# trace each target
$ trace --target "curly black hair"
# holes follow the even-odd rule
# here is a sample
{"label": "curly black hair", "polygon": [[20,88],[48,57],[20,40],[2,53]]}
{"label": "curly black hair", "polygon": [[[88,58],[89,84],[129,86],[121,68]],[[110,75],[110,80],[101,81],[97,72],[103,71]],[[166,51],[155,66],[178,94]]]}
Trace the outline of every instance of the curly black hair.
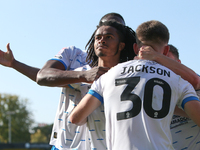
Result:
{"label": "curly black hair", "polygon": [[94,32],[92,36],[86,45],[86,49],[88,54],[86,60],[90,65],[92,67],[97,66],[98,64],[98,58],[95,53],[94,49],[95,35],[96,31],[102,26],[110,26],[116,28],[120,37],[121,41],[125,43],[125,47],[124,48],[121,52],[120,56],[120,60],[119,63],[125,62],[129,60],[133,60],[133,59],[136,55],[134,52],[133,48],[133,44],[136,43],[136,36],[134,31],[129,27],[115,21],[104,21],[106,22],[101,22],[97,27],[97,28]]}

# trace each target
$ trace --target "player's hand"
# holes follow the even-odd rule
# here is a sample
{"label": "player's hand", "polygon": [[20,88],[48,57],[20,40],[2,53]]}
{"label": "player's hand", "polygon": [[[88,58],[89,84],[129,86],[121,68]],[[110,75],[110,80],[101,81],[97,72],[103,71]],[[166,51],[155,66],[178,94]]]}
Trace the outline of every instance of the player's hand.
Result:
{"label": "player's hand", "polygon": [[7,67],[12,67],[12,64],[14,60],[14,57],[12,51],[11,51],[9,43],[7,45],[7,52],[4,52],[0,50],[0,64]]}
{"label": "player's hand", "polygon": [[150,60],[154,61],[157,55],[159,55],[159,53],[154,50],[151,46],[142,46],[139,51],[138,56],[137,55],[136,59],[143,59]]}
{"label": "player's hand", "polygon": [[99,66],[95,67],[87,71],[85,71],[84,75],[87,83],[91,83],[95,80],[96,80],[102,75],[107,72],[110,68],[102,67],[97,67]]}

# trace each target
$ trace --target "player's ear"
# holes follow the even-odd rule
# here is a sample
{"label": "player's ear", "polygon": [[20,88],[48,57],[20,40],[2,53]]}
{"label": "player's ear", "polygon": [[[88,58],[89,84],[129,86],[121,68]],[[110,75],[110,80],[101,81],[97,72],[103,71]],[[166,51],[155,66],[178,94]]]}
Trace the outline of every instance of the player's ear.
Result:
{"label": "player's ear", "polygon": [[133,46],[134,51],[136,55],[138,55],[139,49],[139,48],[137,43],[134,43]]}
{"label": "player's ear", "polygon": [[125,43],[121,42],[120,41],[119,50],[119,51],[123,50],[125,47]]}
{"label": "player's ear", "polygon": [[163,55],[167,56],[168,52],[169,52],[170,46],[169,47],[168,45],[164,47]]}

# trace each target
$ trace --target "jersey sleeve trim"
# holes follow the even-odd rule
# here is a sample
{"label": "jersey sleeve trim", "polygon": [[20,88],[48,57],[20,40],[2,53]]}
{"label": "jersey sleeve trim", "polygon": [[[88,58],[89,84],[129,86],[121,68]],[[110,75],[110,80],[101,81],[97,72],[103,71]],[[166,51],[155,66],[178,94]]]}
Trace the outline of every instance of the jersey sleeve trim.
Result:
{"label": "jersey sleeve trim", "polygon": [[49,60],[56,60],[60,62],[64,65],[65,69],[66,70],[67,70],[67,66],[62,60],[53,58]]}
{"label": "jersey sleeve trim", "polygon": [[93,90],[90,89],[88,92],[88,94],[89,94],[95,97],[103,104],[103,97],[99,94]]}
{"label": "jersey sleeve trim", "polygon": [[67,85],[72,89],[74,89],[74,87],[69,84]]}
{"label": "jersey sleeve trim", "polygon": [[181,105],[184,110],[184,108],[185,104],[189,101],[194,100],[200,101],[197,97],[193,96],[189,97],[188,97],[183,100],[182,105]]}

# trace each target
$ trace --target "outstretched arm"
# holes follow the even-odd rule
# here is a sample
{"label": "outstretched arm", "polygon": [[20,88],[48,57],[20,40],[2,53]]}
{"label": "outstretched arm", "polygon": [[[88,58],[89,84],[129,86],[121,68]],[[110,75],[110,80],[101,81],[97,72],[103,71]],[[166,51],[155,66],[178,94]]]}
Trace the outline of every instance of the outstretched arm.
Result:
{"label": "outstretched arm", "polygon": [[153,50],[154,49],[149,46],[147,46],[140,49],[138,57],[141,59],[143,59],[152,60],[157,62],[165,66],[170,69],[174,72],[179,75],[184,79],[186,80],[193,85],[194,89],[200,89],[200,78],[193,70],[182,64],[168,57]]}
{"label": "outstretched arm", "polygon": [[82,125],[87,121],[87,116],[89,116],[95,109],[101,105],[101,102],[95,97],[89,94],[86,94],[76,107],[75,107],[70,116],[70,120],[73,124]]}
{"label": "outstretched arm", "polygon": [[[32,80],[36,82],[36,79],[39,85],[50,86],[66,87],[68,84],[82,82],[92,83],[93,81],[97,79],[103,74],[108,71],[108,68],[99,67],[95,67],[92,69],[88,71],[71,71],[65,70],[64,65],[58,61],[52,60],[48,61],[44,66],[40,72],[39,68],[32,67],[20,62],[15,59],[11,49],[10,50],[10,45],[8,42],[7,47],[7,52],[4,52],[0,50],[0,64],[4,66],[13,68],[14,69],[23,74]],[[38,73],[38,77],[37,79],[37,75]]]}
{"label": "outstretched arm", "polygon": [[29,78],[34,81],[36,81],[36,77],[38,72],[40,69],[38,68],[32,67],[22,63],[16,60],[15,59],[11,50],[10,47],[9,42],[7,45],[7,52],[4,52],[0,50],[0,64],[4,66],[13,68],[14,69],[23,74]]}

